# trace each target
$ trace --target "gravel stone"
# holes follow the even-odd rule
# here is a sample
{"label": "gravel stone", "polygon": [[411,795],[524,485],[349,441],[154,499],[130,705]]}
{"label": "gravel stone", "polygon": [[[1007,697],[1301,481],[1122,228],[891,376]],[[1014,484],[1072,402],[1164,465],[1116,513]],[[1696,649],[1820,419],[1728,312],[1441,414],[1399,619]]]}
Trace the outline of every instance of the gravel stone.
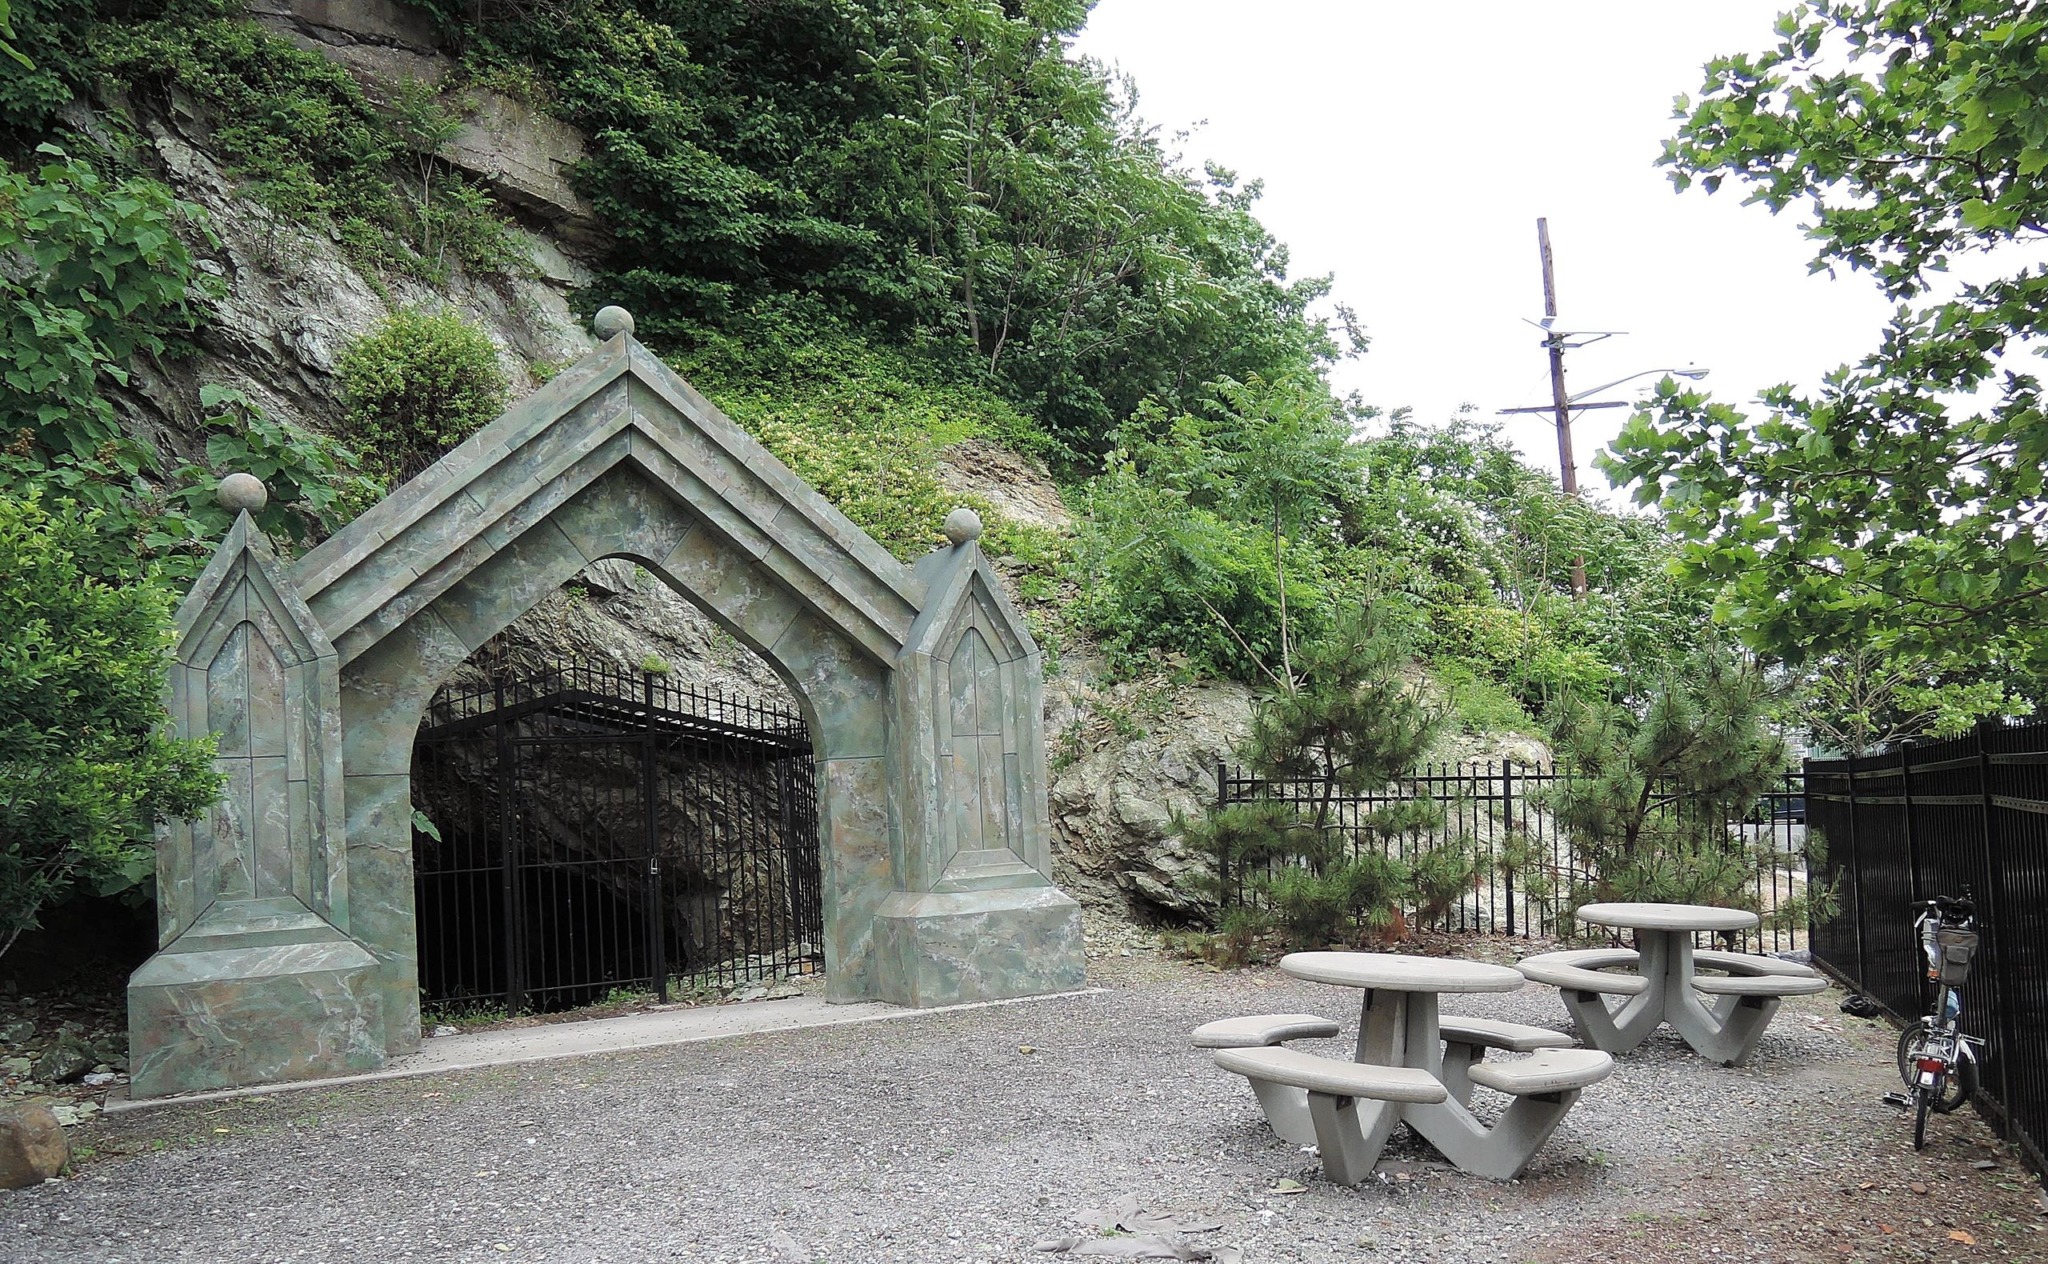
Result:
{"label": "gravel stone", "polygon": [[[1358,994],[1289,979],[1268,968],[1222,973],[1176,961],[1121,935],[1097,944],[1099,993],[588,1058],[128,1113],[79,1125],[72,1142],[99,1155],[71,1179],[0,1196],[0,1262],[160,1264],[170,1261],[678,1261],[1018,1262],[1056,1260],[1031,1245],[1080,1232],[1074,1213],[1133,1197],[1149,1211],[1222,1226],[1188,1236],[1192,1246],[1257,1262],[1415,1261],[1834,1260],[1908,1249],[1941,1257],[1954,1226],[2017,1260],[2048,1252],[2028,1182],[2012,1162],[1980,1172],[1969,1161],[2006,1156],[1968,1111],[1936,1120],[1928,1152],[1913,1155],[1909,1123],[1877,1099],[1893,1078],[1888,1028],[1834,1014],[1839,992],[1788,1002],[1748,1068],[1717,1068],[1661,1032],[1586,1093],[1521,1181],[1500,1184],[1459,1173],[1406,1133],[1398,1133],[1376,1178],[1353,1190],[1326,1182],[1315,1156],[1270,1135],[1247,1085],[1186,1045],[1187,1032],[1213,1018],[1261,1012],[1316,1012],[1347,1023],[1346,1037],[1301,1046],[1341,1054],[1356,1022]],[[1521,992],[1449,998],[1455,1012],[1563,1027],[1555,990],[1532,985]],[[1912,1198],[1907,1177],[1937,1184],[1935,1197]]]}

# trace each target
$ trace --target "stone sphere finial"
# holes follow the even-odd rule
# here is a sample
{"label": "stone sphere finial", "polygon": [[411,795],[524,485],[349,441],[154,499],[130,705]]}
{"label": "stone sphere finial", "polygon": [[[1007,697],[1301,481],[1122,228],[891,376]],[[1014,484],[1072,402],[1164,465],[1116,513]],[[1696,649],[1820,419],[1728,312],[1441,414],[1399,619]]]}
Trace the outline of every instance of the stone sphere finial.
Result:
{"label": "stone sphere finial", "polygon": [[943,529],[947,539],[955,546],[963,545],[979,538],[983,530],[983,524],[978,514],[970,508],[960,507],[950,512],[944,521]]}
{"label": "stone sphere finial", "polygon": [[253,513],[259,512],[266,506],[268,499],[267,489],[263,482],[251,474],[244,472],[235,472],[222,479],[217,490],[217,502],[232,513],[247,511]]}
{"label": "stone sphere finial", "polygon": [[635,329],[634,317],[625,308],[615,305],[609,305],[597,311],[592,322],[593,331],[600,339],[607,340],[621,334],[631,335]]}

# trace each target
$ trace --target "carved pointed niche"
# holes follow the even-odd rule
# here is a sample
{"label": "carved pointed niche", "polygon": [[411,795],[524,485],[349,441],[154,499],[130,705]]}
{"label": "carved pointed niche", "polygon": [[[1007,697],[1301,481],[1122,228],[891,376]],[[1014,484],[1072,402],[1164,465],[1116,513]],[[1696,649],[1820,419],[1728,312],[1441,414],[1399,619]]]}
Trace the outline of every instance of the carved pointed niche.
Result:
{"label": "carved pointed niche", "polygon": [[180,736],[218,735],[217,769],[227,778],[222,798],[204,817],[170,825],[158,848],[160,939],[166,946],[201,922],[231,924],[240,935],[307,925],[313,918],[345,932],[347,907],[340,743],[338,659],[334,647],[287,577],[264,536],[243,512],[179,610],[170,693],[171,724]]}
{"label": "carved pointed niche", "polygon": [[933,877],[930,889],[941,892],[1042,885],[1049,881],[1044,831],[1044,783],[1037,652],[1021,620],[1004,599],[975,543],[963,542],[932,584],[927,631],[919,647],[929,658],[933,750],[939,803],[924,870]]}

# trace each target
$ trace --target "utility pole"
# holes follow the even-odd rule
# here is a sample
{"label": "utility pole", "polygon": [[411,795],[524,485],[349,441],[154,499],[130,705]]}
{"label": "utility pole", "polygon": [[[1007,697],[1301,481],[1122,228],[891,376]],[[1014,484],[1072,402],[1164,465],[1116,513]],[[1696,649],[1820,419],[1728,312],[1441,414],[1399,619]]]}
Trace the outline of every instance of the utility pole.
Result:
{"label": "utility pole", "polygon": [[[1566,391],[1564,369],[1565,334],[1554,327],[1557,310],[1552,251],[1545,216],[1537,220],[1544,297],[1545,339],[1549,360],[1562,489],[1568,496],[1577,497],[1578,493],[1570,427],[1571,403]],[[1572,562],[1571,584],[1574,601],[1583,600],[1588,590],[1583,555],[1575,555]]]}
{"label": "utility pole", "polygon": [[[1500,415],[1545,413],[1554,416],[1559,458],[1561,487],[1566,496],[1579,497],[1571,432],[1572,413],[1577,410],[1632,406],[1625,400],[1588,401],[1589,397],[1641,377],[1662,374],[1696,380],[1705,377],[1709,371],[1692,367],[1643,370],[1582,391],[1576,396],[1567,394],[1564,371],[1564,352],[1615,336],[1625,331],[1565,330],[1557,327],[1557,306],[1552,253],[1546,217],[1537,220],[1544,298],[1544,317],[1540,322],[1528,321],[1542,328],[1550,367],[1552,402],[1545,405],[1498,409]],[[1571,567],[1571,588],[1575,602],[1585,599],[1588,589],[1583,555],[1574,555]]]}

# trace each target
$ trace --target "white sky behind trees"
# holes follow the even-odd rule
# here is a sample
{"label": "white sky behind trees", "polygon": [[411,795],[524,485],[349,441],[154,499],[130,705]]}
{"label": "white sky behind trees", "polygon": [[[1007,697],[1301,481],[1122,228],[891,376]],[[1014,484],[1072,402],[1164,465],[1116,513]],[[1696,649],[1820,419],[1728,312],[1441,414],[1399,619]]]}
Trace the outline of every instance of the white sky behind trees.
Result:
{"label": "white sky behind trees", "polygon": [[[1453,6],[1370,0],[1101,0],[1074,49],[1134,78],[1143,115],[1194,165],[1213,161],[1266,184],[1259,217],[1292,252],[1292,275],[1335,274],[1334,299],[1355,309],[1373,344],[1366,355],[1336,368],[1336,385],[1386,409],[1410,405],[1420,421],[1444,421],[1466,402],[1482,412],[1549,401],[1548,371],[1538,332],[1521,321],[1543,314],[1535,219],[1549,217],[1562,328],[1631,331],[1567,355],[1567,389],[1576,392],[1641,370],[1692,365],[1712,370],[1700,387],[1738,406],[1780,381],[1807,387],[1874,346],[1890,309],[1865,275],[1807,275],[1812,249],[1796,206],[1775,217],[1736,190],[1675,192],[1655,159],[1674,130],[1672,98],[1697,95],[1710,57],[1770,47],[1774,20],[1793,0],[1470,0]],[[1573,433],[1582,488],[1595,493],[1607,485],[1590,458],[1613,438],[1629,409],[1580,412]],[[1546,416],[1499,418],[1518,447],[1539,467],[1556,470],[1555,428]],[[1656,381],[1649,376],[1597,397],[1630,398]]]}

